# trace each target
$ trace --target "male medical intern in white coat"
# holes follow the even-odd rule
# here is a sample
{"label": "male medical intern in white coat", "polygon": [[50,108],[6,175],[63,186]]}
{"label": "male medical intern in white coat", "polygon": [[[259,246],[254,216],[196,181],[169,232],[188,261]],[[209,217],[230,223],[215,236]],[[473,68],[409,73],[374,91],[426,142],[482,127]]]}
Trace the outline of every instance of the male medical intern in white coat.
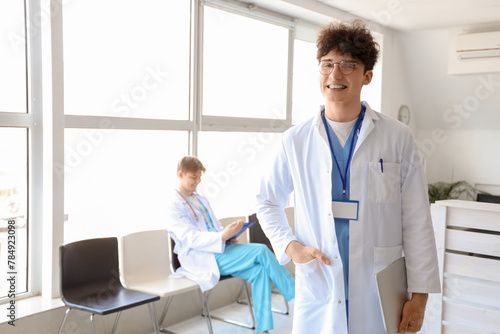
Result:
{"label": "male medical intern in white coat", "polygon": [[177,191],[171,191],[171,196],[167,208],[169,218],[167,221],[167,230],[176,243],[174,251],[178,254],[178,258],[182,265],[171,277],[186,277],[195,281],[199,284],[202,291],[206,291],[211,289],[216,285],[220,278],[219,268],[216,261],[214,253],[223,253],[225,249],[225,243],[222,238],[223,228],[221,224],[215,215],[207,199],[203,196],[197,193],[192,193],[199,198],[207,209],[217,232],[209,232],[202,214],[199,210],[193,207],[196,217],[193,213],[192,209]]}
{"label": "male medical intern in white coat", "polygon": [[[424,293],[439,292],[440,288],[436,250],[427,194],[427,184],[417,148],[408,126],[372,110],[365,102],[366,111],[353,156],[350,169],[350,200],[359,201],[359,220],[350,220],[349,245],[349,334],[385,334],[376,287],[375,274],[402,256],[402,250],[406,258],[408,282],[408,291]],[[263,178],[258,197],[258,218],[274,249],[280,263],[285,264],[290,260],[284,250],[293,239],[318,249],[331,259],[332,263],[328,266],[316,259],[304,264],[296,264],[296,294],[293,324],[293,333],[308,334],[332,333],[337,334],[348,334],[346,313],[343,268],[337,244],[332,206],[331,186],[332,159],[325,129],[319,112],[315,117],[286,131],[283,136],[282,145],[268,174]],[[283,210],[292,191],[294,191],[295,213],[295,237],[292,233]],[[383,158],[383,174],[379,160]]]}

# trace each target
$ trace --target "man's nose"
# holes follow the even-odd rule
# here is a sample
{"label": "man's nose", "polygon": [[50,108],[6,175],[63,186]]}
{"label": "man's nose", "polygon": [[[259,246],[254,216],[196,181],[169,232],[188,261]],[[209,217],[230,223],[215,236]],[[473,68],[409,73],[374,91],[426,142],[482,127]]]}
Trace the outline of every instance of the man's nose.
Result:
{"label": "man's nose", "polygon": [[329,74],[334,78],[341,78],[343,75],[341,71],[340,70],[339,64],[333,64],[334,67],[331,73]]}

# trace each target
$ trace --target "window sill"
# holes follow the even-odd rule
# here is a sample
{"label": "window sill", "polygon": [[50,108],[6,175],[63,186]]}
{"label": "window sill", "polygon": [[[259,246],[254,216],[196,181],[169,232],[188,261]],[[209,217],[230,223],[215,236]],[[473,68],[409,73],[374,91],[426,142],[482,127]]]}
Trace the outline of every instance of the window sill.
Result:
{"label": "window sill", "polygon": [[[37,296],[15,301],[15,314],[16,320],[39,313],[52,310],[64,306],[64,304],[60,298],[50,299],[46,299],[40,296]],[[0,321],[0,323],[5,323],[12,320],[8,318],[2,318],[6,320]],[[3,310],[10,305],[7,303],[1,305]]]}

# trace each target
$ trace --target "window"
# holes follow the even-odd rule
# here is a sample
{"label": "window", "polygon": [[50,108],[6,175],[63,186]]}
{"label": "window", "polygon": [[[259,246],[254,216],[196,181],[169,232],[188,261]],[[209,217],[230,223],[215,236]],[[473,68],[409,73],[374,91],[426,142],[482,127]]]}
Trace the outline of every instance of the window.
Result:
{"label": "window", "polygon": [[2,37],[0,41],[0,112],[10,112],[27,113],[26,97],[27,95],[26,84],[26,50],[24,8],[24,1],[2,1],[0,4],[0,32]]}
{"label": "window", "polygon": [[[0,7],[0,72],[0,223],[0,278],[0,303],[16,299],[24,295],[29,291],[28,280],[28,251],[29,211],[28,206],[29,200],[29,167],[31,151],[28,138],[31,130],[31,115],[28,114],[27,63],[25,31],[25,5],[23,1],[1,2]],[[13,277],[13,281],[6,280]]]}
{"label": "window", "polygon": [[180,131],[118,130],[78,129],[67,129],[65,133],[65,153],[67,157],[65,164],[65,213],[67,217],[64,228],[64,242],[96,237],[113,236],[134,232],[144,229],[164,228],[166,218],[165,205],[169,192],[177,186],[176,169],[178,160],[188,153],[188,132]]}
{"label": "window", "polygon": [[166,219],[164,207],[169,190],[176,186],[176,168],[178,160],[189,152],[190,132],[193,128],[192,122],[188,121],[190,113],[190,1],[168,1],[156,0],[141,2],[131,0],[102,2],[92,0],[81,2],[71,2],[64,6],[64,74],[66,126],[64,136],[64,243],[82,239],[125,234],[144,229],[162,228]]}
{"label": "window", "polygon": [[296,39],[294,49],[293,97],[292,120],[292,124],[297,124],[314,116],[324,103],[324,99],[320,92],[319,79],[318,63],[316,59],[316,47],[315,43]]}
{"label": "window", "polygon": [[288,51],[288,29],[254,19],[205,6],[204,11],[203,58],[203,115],[218,116],[285,119],[286,114]]}
{"label": "window", "polygon": [[200,132],[199,144],[200,159],[207,169],[198,190],[208,198],[215,213],[218,218],[234,216],[249,215],[255,212],[256,206],[256,196],[261,177],[267,170],[277,151],[281,144],[281,133],[257,132]]}
{"label": "window", "polygon": [[202,123],[197,142],[198,156],[207,169],[198,190],[208,198],[218,218],[247,215],[255,212],[255,198],[260,180],[281,141],[281,133],[291,126],[287,100],[289,95],[289,48],[291,37],[292,21],[278,22],[268,17],[257,9],[250,13],[244,9],[223,9],[204,6],[203,33],[203,66]]}
{"label": "window", "polygon": [[27,276],[28,224],[27,226],[28,216],[27,206],[28,202],[27,167],[28,163],[27,138],[27,129],[0,127],[0,278],[0,300],[9,296],[10,284],[5,278],[15,275],[16,295],[27,291]]}
{"label": "window", "polygon": [[190,2],[154,0],[149,1],[119,0],[110,1],[89,0],[64,3],[64,23],[65,113],[73,115],[85,115],[188,120],[189,115],[189,84]]}
{"label": "window", "polygon": [[373,75],[372,80],[369,85],[363,87],[361,94],[361,100],[365,101],[369,104],[372,109],[381,112],[385,112],[381,110],[382,88],[382,61],[383,39],[383,35],[379,33],[371,31],[375,41],[380,44],[380,52],[378,60],[373,70]]}

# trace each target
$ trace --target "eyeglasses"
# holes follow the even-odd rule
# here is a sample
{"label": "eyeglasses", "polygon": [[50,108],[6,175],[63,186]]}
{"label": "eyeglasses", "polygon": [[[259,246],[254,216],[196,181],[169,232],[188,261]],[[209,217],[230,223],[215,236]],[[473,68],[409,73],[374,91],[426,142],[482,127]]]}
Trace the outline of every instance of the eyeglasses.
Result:
{"label": "eyeglasses", "polygon": [[332,73],[334,69],[334,65],[337,64],[339,69],[342,74],[347,75],[351,74],[357,64],[356,62],[348,60],[343,60],[339,62],[325,61],[321,61],[319,65],[319,69],[320,73],[324,75],[328,75]]}

